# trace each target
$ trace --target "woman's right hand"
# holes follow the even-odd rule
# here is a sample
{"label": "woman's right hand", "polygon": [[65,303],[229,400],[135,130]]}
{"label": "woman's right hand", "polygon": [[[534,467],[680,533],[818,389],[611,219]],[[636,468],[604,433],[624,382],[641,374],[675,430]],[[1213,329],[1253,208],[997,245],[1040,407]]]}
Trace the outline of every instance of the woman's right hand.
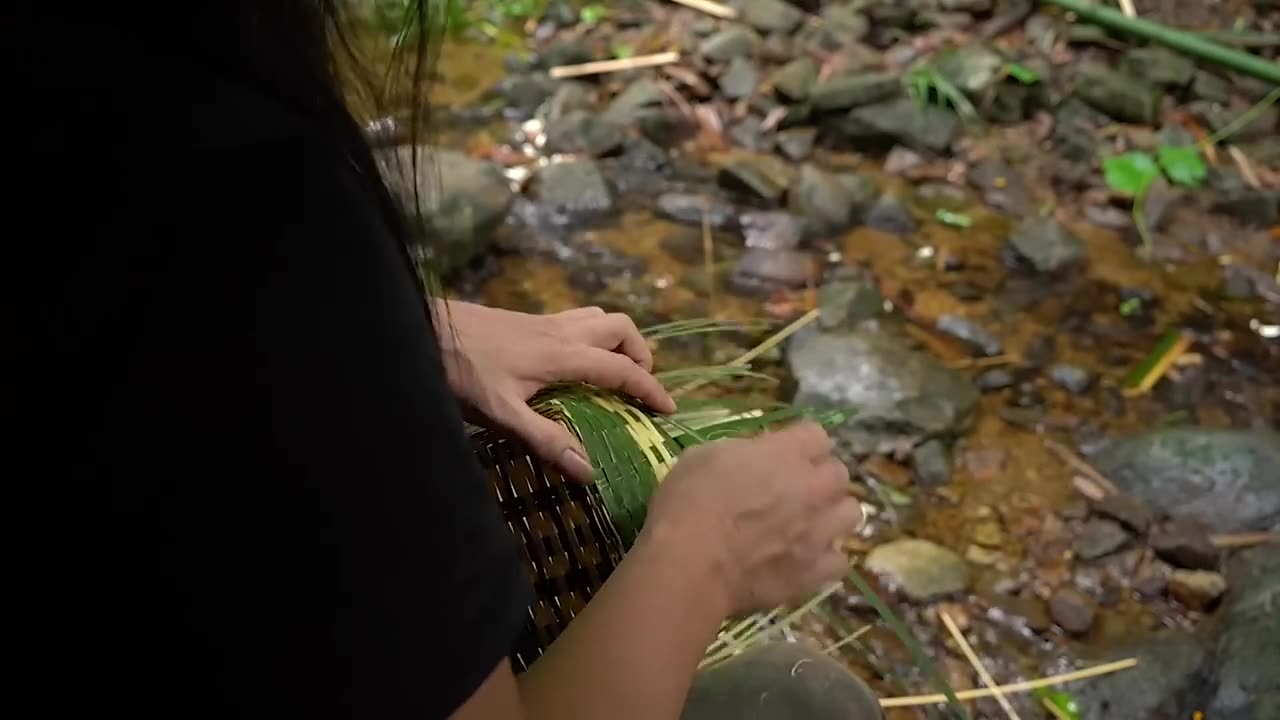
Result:
{"label": "woman's right hand", "polygon": [[750,439],[726,439],[702,445],[683,452],[652,498],[641,542],[649,535],[680,538],[674,545],[707,554],[717,584],[723,588],[730,615],[742,615],[800,600],[848,573],[849,561],[841,542],[862,527],[863,516],[859,502],[849,495],[849,469],[833,454],[832,441],[820,425],[806,422]]}

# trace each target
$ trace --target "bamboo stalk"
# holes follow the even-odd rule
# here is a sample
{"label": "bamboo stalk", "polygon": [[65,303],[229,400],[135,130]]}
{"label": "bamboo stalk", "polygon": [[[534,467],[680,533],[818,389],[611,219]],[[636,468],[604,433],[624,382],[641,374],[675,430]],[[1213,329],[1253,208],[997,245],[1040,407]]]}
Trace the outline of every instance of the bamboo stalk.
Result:
{"label": "bamboo stalk", "polygon": [[[1021,693],[1045,687],[1049,687],[1108,674],[1135,667],[1138,663],[1137,657],[1122,660],[1036,680],[1026,681],[989,688],[959,691],[954,694],[960,700],[970,700],[994,696],[997,691],[1003,693]],[[940,704],[948,701],[944,694],[921,695],[880,699],[879,703],[882,708],[909,707]]]}
{"label": "bamboo stalk", "polygon": [[998,703],[1011,720],[1022,720],[1013,708],[990,674],[975,653],[965,637],[946,611],[939,611],[939,616],[986,687],[992,691]]}
{"label": "bamboo stalk", "polygon": [[550,77],[558,79],[616,72],[633,69],[658,66],[677,62],[680,57],[678,52],[673,51],[612,60],[596,61],[578,64],[557,66],[550,69]]}
{"label": "bamboo stalk", "polygon": [[673,0],[674,2],[719,18],[728,19],[736,19],[738,15],[737,9],[707,0]]}
{"label": "bamboo stalk", "polygon": [[1106,28],[1128,33],[1137,37],[1161,44],[1199,59],[1216,63],[1234,71],[1280,85],[1280,64],[1234,48],[1227,47],[1191,33],[1179,30],[1141,18],[1128,18],[1121,12],[1088,0],[1044,0],[1049,3],[1075,13],[1086,21]]}

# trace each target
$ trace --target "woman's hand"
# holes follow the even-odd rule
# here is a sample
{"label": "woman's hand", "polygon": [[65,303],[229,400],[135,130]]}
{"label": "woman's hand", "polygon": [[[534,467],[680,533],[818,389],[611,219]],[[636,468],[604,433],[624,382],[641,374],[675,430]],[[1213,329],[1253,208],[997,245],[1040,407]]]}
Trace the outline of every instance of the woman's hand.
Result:
{"label": "woman's hand", "polygon": [[831,440],[819,424],[804,423],[755,438],[722,440],[683,451],[651,500],[645,525],[637,545],[646,544],[675,562],[686,562],[705,567],[705,574],[712,577],[722,607],[732,617],[801,600],[848,573],[849,561],[841,543],[864,524],[860,503],[849,494],[849,471],[833,454]]}
{"label": "woman's hand", "polygon": [[608,314],[594,306],[548,315],[533,315],[460,302],[436,300],[435,320],[449,385],[477,423],[515,434],[542,458],[578,481],[589,482],[594,472],[580,443],[566,427],[533,411],[526,402],[538,391],[557,382],[583,382],[628,393],[658,412],[674,412],[675,403],[652,374],[652,353],[633,321],[623,314]]}

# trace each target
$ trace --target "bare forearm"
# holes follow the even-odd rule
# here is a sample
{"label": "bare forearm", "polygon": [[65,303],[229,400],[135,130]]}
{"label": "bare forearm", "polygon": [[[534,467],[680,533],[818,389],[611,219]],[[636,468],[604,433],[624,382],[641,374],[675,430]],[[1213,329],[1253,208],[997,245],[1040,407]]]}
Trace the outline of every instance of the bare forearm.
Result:
{"label": "bare forearm", "polygon": [[528,720],[599,720],[674,720],[679,716],[695,669],[728,610],[728,601],[712,563],[685,539],[658,532],[643,536],[598,594],[545,655],[519,680],[521,702]]}

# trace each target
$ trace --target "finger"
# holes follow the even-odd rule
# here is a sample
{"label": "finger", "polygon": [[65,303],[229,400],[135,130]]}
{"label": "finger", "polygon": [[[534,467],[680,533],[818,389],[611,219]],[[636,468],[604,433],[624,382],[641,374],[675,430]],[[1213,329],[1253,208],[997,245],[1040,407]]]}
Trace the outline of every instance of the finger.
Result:
{"label": "finger", "polygon": [[852,564],[847,554],[842,550],[833,550],[828,551],[821,555],[815,564],[815,584],[820,588],[825,587],[830,583],[838,581],[846,577],[850,570]]}
{"label": "finger", "polygon": [[588,344],[603,349],[623,353],[647,371],[653,371],[653,356],[647,342],[631,318],[623,313],[614,313],[591,319],[570,330],[575,337],[579,337]]}
{"label": "finger", "polygon": [[831,456],[833,447],[832,440],[820,424],[810,421],[802,421],[794,424],[765,436],[777,449],[798,454],[815,462],[824,461]]}
{"label": "finger", "polygon": [[554,315],[559,319],[569,321],[576,321],[597,318],[606,315],[605,311],[601,307],[595,306],[587,306],[563,311]]}
{"label": "finger", "polygon": [[833,547],[837,543],[842,546],[844,540],[851,538],[859,531],[865,522],[864,516],[860,502],[854,498],[846,497],[834,505],[831,510],[820,517],[815,526],[815,535],[819,543],[824,547]]}
{"label": "finger", "polygon": [[607,350],[589,347],[580,347],[568,350],[560,362],[556,363],[557,371],[555,380],[584,382],[604,388],[621,391],[640,400],[658,412],[674,412],[676,408],[674,401],[654,376],[627,357]]}
{"label": "finger", "polygon": [[826,460],[815,465],[813,469],[813,486],[814,492],[818,499],[823,502],[843,497],[847,497],[849,489],[850,472],[844,462],[833,456],[829,456]]}
{"label": "finger", "polygon": [[593,482],[595,473],[580,443],[570,430],[560,423],[542,416],[523,403],[519,403],[510,407],[497,421],[519,438],[539,457],[559,469],[571,479],[584,484]]}

